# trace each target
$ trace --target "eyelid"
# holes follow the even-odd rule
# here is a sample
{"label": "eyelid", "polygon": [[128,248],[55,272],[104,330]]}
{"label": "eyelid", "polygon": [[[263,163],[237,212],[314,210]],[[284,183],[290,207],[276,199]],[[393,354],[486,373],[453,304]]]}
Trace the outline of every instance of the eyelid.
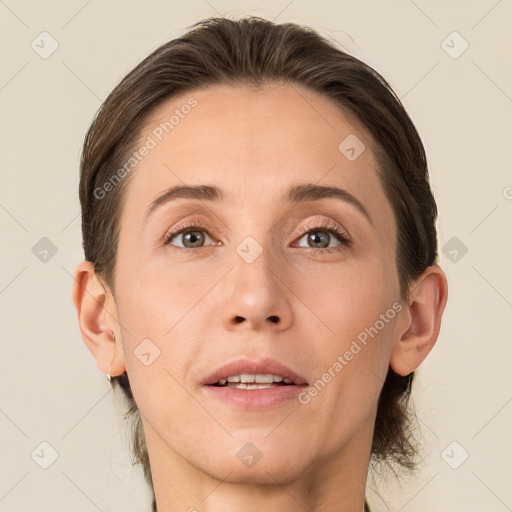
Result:
{"label": "eyelid", "polygon": [[[205,225],[206,223],[197,219],[192,221],[186,221],[179,223],[166,233],[163,240],[164,245],[170,244],[170,240],[175,237],[187,231],[192,231],[194,227],[199,231],[203,231],[209,234],[209,230]],[[191,250],[190,248],[186,250]]]}
{"label": "eyelid", "polygon": [[[345,229],[340,226],[335,222],[331,220],[323,219],[319,221],[310,221],[300,227],[293,235],[294,239],[301,237],[311,231],[320,231],[324,230],[328,232],[333,232],[339,238],[340,243],[346,245],[347,247],[351,247],[353,243],[352,237],[348,233]],[[323,249],[314,249],[318,251]]]}

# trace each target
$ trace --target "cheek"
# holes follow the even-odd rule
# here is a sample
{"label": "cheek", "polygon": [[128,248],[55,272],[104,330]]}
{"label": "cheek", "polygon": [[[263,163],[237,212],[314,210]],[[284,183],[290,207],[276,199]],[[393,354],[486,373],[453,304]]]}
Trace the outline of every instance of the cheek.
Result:
{"label": "cheek", "polygon": [[[379,319],[380,315],[386,312],[398,298],[398,284],[393,273],[385,262],[378,258],[366,258],[365,261],[352,261],[336,269],[327,269],[315,276],[307,275],[301,276],[294,287],[294,292],[302,299],[309,310],[313,319],[326,334],[330,334],[342,344],[344,340],[355,337],[364,329],[371,326]],[[332,339],[327,341],[332,345]]]}
{"label": "cheek", "polygon": [[[331,389],[332,393],[325,394],[325,400],[340,403],[348,403],[367,395],[369,402],[376,400],[376,395],[385,378],[389,364],[389,353],[395,334],[395,325],[399,304],[398,283],[394,281],[394,276],[381,259],[373,258],[362,264],[330,275],[321,281],[324,286],[317,286],[316,293],[306,294],[308,307],[316,315],[310,315],[318,329],[314,330],[304,325],[303,329],[315,333],[308,350],[312,350],[316,378],[321,380],[318,386],[319,390],[324,382],[333,382]],[[305,294],[305,288],[298,293]],[[350,409],[357,410],[357,406]]]}
{"label": "cheek", "polygon": [[213,278],[210,273],[209,279],[196,272],[196,268],[192,265],[187,268],[176,266],[172,268],[153,265],[148,261],[135,264],[119,272],[120,282],[118,294],[122,300],[120,305],[125,317],[125,321],[132,326],[132,330],[140,332],[147,329],[146,334],[161,337],[170,332],[201,299],[205,294]]}
{"label": "cheek", "polygon": [[182,382],[187,368],[197,355],[200,347],[200,342],[204,337],[205,318],[210,314],[207,310],[212,308],[211,299],[206,293],[211,286],[210,279],[202,278],[196,274],[191,278],[189,272],[170,271],[152,273],[149,265],[139,270],[123,274],[126,278],[121,278],[118,293],[118,308],[119,320],[124,327],[123,343],[127,370],[135,378],[147,374],[144,379],[169,379],[169,372]]}
{"label": "cheek", "polygon": [[[189,277],[168,275],[151,276],[146,271],[130,275],[119,288],[118,312],[120,321],[126,329],[123,338],[123,346],[126,368],[129,375],[132,392],[139,408],[147,421],[154,422],[165,414],[167,428],[171,429],[173,435],[189,421],[192,426],[204,421],[188,393],[183,386],[187,378],[187,372],[194,360],[198,358],[201,336],[197,313],[204,307],[199,299],[204,295],[204,288],[197,283],[190,287]],[[190,411],[183,418],[183,411]]]}

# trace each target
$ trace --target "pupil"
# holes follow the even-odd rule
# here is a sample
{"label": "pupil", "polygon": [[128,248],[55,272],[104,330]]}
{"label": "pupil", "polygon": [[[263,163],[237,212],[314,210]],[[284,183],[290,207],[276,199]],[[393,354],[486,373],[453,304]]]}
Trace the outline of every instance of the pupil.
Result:
{"label": "pupil", "polygon": [[198,236],[197,234],[202,232],[198,231],[194,231],[196,232],[190,232],[185,235],[185,237],[187,241],[192,243],[193,244],[197,244],[198,240],[200,243],[202,240],[202,235]]}
{"label": "pupil", "polygon": [[[328,235],[324,232],[320,231],[318,232],[314,232],[314,234],[310,235],[310,239],[316,244],[322,242],[322,240],[327,244],[322,247],[327,247],[329,243]],[[319,233],[324,236],[319,236],[318,233]]]}

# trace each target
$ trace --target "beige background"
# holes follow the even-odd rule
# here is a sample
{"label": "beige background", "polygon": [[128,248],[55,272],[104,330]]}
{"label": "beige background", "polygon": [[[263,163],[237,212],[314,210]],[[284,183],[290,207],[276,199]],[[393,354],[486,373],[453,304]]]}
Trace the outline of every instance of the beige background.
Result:
{"label": "beige background", "polygon": [[[381,72],[396,90],[421,134],[429,157],[432,186],[441,212],[438,224],[442,266],[449,277],[449,299],[438,343],[420,369],[413,396],[427,459],[415,480],[378,486],[389,508],[374,498],[374,510],[421,512],[460,510],[471,512],[512,510],[511,386],[512,250],[512,67],[512,1],[316,1],[292,0],[259,2],[214,0],[166,1],[120,1],[80,0],[53,2],[0,0],[2,73],[0,78],[1,152],[0,224],[2,231],[2,264],[0,268],[0,299],[2,334],[0,373],[0,511],[149,511],[149,493],[140,470],[130,467],[128,434],[122,419],[125,404],[113,392],[81,340],[71,299],[72,275],[82,256],[78,194],[78,158],[84,134],[101,102],[125,73],[159,44],[184,32],[190,24],[206,16],[256,14],[273,19],[309,24]],[[39,55],[52,48],[50,36],[38,36],[46,30],[59,46],[47,59]],[[51,462],[52,449],[59,457],[45,470],[40,465]],[[43,253],[49,245],[48,238],[58,252]],[[470,45],[460,56],[465,41]]]}

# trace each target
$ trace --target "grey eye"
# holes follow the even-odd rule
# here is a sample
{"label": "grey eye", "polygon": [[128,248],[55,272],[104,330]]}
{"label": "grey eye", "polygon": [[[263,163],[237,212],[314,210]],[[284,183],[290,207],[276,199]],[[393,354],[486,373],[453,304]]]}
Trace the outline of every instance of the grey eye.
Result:
{"label": "grey eye", "polygon": [[178,247],[189,248],[195,248],[200,247],[205,244],[206,239],[210,237],[202,230],[187,230],[174,234],[169,238],[167,243],[171,244],[173,240],[181,238],[181,245],[172,243],[172,245],[177,245]]}
{"label": "grey eye", "polygon": [[335,237],[327,231],[319,230],[312,230],[305,234],[301,239],[307,238],[307,245],[301,245],[299,240],[299,246],[302,247],[323,248],[332,247],[334,246],[329,244],[332,240],[336,241]]}

